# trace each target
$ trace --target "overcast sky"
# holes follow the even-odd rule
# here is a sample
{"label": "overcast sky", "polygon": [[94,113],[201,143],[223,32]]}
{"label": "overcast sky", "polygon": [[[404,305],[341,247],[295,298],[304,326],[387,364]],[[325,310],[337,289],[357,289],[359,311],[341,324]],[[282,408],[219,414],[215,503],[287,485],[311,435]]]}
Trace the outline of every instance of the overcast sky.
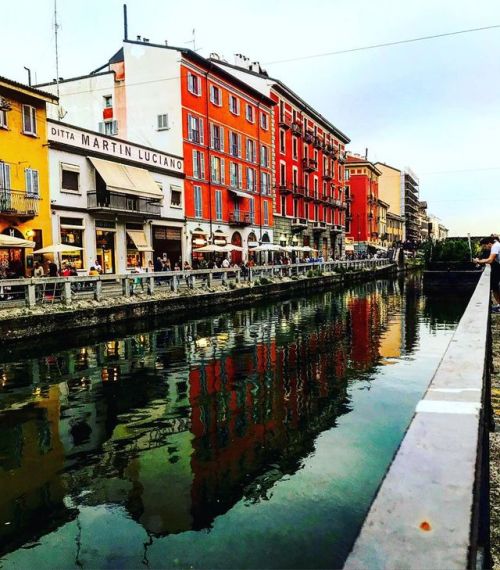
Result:
{"label": "overcast sky", "polygon": [[[500,174],[500,28],[397,46],[283,63],[271,63],[286,59],[466,29],[500,24],[500,0],[358,0],[354,2],[346,0],[255,0],[246,3],[233,0],[162,0],[128,0],[129,36],[143,35],[152,42],[191,47],[192,32],[195,28],[196,47],[203,56],[215,51],[232,63],[234,53],[242,53],[264,64],[271,76],[280,78],[351,138],[350,150],[362,153],[368,148],[369,158],[400,167],[408,165],[420,176],[421,199],[427,200],[430,212],[438,216],[454,235],[500,233],[498,178]],[[104,63],[119,47],[123,35],[122,0],[58,0],[60,75],[65,78],[87,73]],[[55,77],[53,0],[18,0],[8,3],[8,16],[0,36],[0,74],[26,83],[26,65],[40,83]]]}

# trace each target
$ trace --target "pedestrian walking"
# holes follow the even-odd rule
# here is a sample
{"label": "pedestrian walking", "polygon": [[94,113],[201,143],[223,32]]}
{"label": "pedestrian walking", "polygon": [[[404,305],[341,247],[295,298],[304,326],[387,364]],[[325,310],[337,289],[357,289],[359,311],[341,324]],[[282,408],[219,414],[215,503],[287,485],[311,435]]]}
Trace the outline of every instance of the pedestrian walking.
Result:
{"label": "pedestrian walking", "polygon": [[491,266],[490,283],[490,287],[496,303],[492,306],[492,313],[500,313],[500,242],[493,235],[485,238],[481,239],[480,244],[485,252],[490,254],[482,260],[477,258],[472,261],[479,265],[484,265],[488,264]]}

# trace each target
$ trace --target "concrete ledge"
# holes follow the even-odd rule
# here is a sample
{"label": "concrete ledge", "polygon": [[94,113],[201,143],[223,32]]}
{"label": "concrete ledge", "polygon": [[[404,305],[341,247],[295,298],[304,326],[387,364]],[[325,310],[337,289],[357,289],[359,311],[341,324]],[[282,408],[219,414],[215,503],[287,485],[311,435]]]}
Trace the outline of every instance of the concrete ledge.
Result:
{"label": "concrete ledge", "polygon": [[473,295],[423,399],[419,403],[409,428],[374,501],[352,551],[345,564],[346,569],[377,568],[392,569],[459,569],[475,567],[475,547],[477,518],[475,494],[478,484],[481,459],[487,353],[490,297],[489,268],[483,272]]}

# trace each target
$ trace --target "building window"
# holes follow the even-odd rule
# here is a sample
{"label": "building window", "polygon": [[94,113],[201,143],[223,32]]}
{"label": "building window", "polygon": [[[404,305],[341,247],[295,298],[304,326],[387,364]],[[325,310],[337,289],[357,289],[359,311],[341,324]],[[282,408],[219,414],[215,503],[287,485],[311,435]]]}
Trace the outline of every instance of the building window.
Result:
{"label": "building window", "polygon": [[256,156],[255,149],[255,142],[251,139],[247,139],[246,144],[246,157],[247,161],[254,163],[255,161]]}
{"label": "building window", "polygon": [[297,119],[297,113],[296,109],[292,109],[292,119],[293,123],[296,123]]}
{"label": "building window", "polygon": [[188,72],[188,91],[195,95],[200,96],[201,94],[201,81],[199,77],[198,76]]}
{"label": "building window", "polygon": [[230,183],[231,187],[236,188],[240,188],[241,186],[241,173],[240,166],[236,163],[231,162],[230,165]]}
{"label": "building window", "polygon": [[283,216],[286,215],[286,196],[282,195],[281,198],[281,213]]}
{"label": "building window", "polygon": [[285,132],[282,130],[280,130],[279,138],[280,142],[280,152],[284,154],[285,152]]}
{"label": "building window", "polygon": [[33,197],[39,197],[39,174],[37,170],[26,168],[25,171],[25,178],[26,194]]}
{"label": "building window", "polygon": [[204,164],[204,153],[200,151],[193,150],[193,177],[199,179],[204,179],[204,173],[205,169]]}
{"label": "building window", "polygon": [[292,149],[293,159],[297,160],[298,158],[298,141],[296,136],[292,137]]}
{"label": "building window", "polygon": [[265,130],[268,130],[268,123],[269,125],[268,115],[265,113],[261,113],[261,128]]}
{"label": "building window", "polygon": [[250,191],[255,191],[255,170],[252,168],[248,168],[246,169],[247,189]]}
{"label": "building window", "polygon": [[298,169],[295,167],[293,167],[292,170],[292,179],[294,188],[297,188],[298,184]]}
{"label": "building window", "polygon": [[261,166],[264,167],[268,167],[269,163],[269,152],[267,147],[265,146],[261,146]]}
{"label": "building window", "polygon": [[255,209],[254,200],[255,199],[251,198],[249,200],[249,220],[251,224],[255,223]]}
{"label": "building window", "polygon": [[80,192],[79,181],[79,166],[66,164],[61,163],[61,188],[63,191]]}
{"label": "building window", "polygon": [[7,109],[4,109],[0,108],[0,128],[8,129],[7,118]]}
{"label": "building window", "polygon": [[248,122],[254,123],[254,109],[251,105],[247,104],[246,107],[246,118]]}
{"label": "building window", "polygon": [[307,119],[305,116],[303,119],[303,128],[304,134],[306,133],[307,129],[308,121],[307,123]]}
{"label": "building window", "polygon": [[229,108],[232,114],[239,115],[239,102],[238,98],[230,94],[229,99]]}
{"label": "building window", "polygon": [[230,148],[230,152],[231,156],[237,157],[241,157],[241,135],[238,134],[233,132],[230,132],[229,137]]}
{"label": "building window", "polygon": [[118,131],[117,120],[111,120],[109,121],[100,122],[98,131],[102,134],[113,136],[118,134]]}
{"label": "building window", "polygon": [[202,217],[202,190],[200,186],[195,185],[194,188],[194,199],[195,213],[195,217],[200,218]]}
{"label": "building window", "polygon": [[224,172],[225,166],[225,160],[220,158],[212,156],[211,159],[211,181],[218,184],[225,184],[225,176]]}
{"label": "building window", "polygon": [[[0,161],[0,190],[10,190],[11,187],[10,165]],[[0,195],[0,201],[2,198]]]}
{"label": "building window", "polygon": [[23,134],[35,135],[37,134],[36,113],[36,108],[29,105],[22,105],[23,121]]}
{"label": "building window", "polygon": [[269,203],[267,200],[263,202],[263,224],[267,226],[269,225]]}
{"label": "building window", "polygon": [[107,95],[103,96],[103,103],[105,108],[111,108],[113,105],[112,99],[112,95]]}
{"label": "building window", "polygon": [[170,188],[170,192],[171,194],[170,199],[171,207],[177,208],[181,208],[182,206],[182,191],[180,187],[178,186],[171,185]]}
{"label": "building window", "polygon": [[168,118],[168,114],[159,114],[157,117],[157,130],[167,130],[169,129]]}
{"label": "building window", "polygon": [[349,169],[345,169],[344,172],[344,176],[345,180],[349,180],[350,178],[350,171]]}
{"label": "building window", "polygon": [[280,163],[280,185],[282,186],[286,186],[286,164],[284,163]]}
{"label": "building window", "polygon": [[188,137],[189,141],[201,144],[203,144],[204,140],[203,125],[203,119],[189,115],[188,116]]}
{"label": "building window", "polygon": [[222,97],[221,90],[216,86],[211,84],[210,89],[210,100],[214,105],[218,106],[222,106]]}
{"label": "building window", "polygon": [[261,194],[265,195],[269,195],[270,193],[270,175],[267,173],[262,172],[261,175]]}
{"label": "building window", "polygon": [[215,193],[215,210],[216,220],[220,221],[221,219],[222,221],[222,191],[220,190],[216,190]]}
{"label": "building window", "polygon": [[211,127],[211,147],[216,150],[223,152],[224,150],[224,128],[218,125],[212,124]]}

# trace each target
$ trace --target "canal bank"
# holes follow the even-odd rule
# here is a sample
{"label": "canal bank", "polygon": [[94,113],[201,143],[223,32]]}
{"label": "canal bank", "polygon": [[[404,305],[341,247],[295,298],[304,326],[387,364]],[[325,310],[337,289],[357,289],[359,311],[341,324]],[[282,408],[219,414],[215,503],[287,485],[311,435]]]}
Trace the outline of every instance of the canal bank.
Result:
{"label": "canal bank", "polygon": [[[31,307],[5,309],[0,312],[0,344],[55,333],[91,327],[102,327],[125,321],[156,318],[162,315],[197,314],[201,311],[249,306],[266,299],[280,299],[291,295],[306,294],[394,275],[398,272],[394,263],[351,270],[343,270],[336,272],[324,272],[309,270],[305,273],[294,275],[283,274],[259,277],[251,282],[242,282],[239,275],[235,275],[233,281],[229,277],[217,286],[208,280],[205,288],[188,287],[178,288],[179,278],[173,277],[174,286],[153,287],[149,289],[136,287],[136,295],[130,287],[130,280],[126,278],[123,295],[96,300],[95,295],[91,298],[78,300],[69,305],[65,303],[42,304]],[[153,286],[155,278],[141,276],[143,280],[148,279]],[[71,285],[71,277],[62,284]],[[182,280],[188,282],[188,277],[181,276]]]}

